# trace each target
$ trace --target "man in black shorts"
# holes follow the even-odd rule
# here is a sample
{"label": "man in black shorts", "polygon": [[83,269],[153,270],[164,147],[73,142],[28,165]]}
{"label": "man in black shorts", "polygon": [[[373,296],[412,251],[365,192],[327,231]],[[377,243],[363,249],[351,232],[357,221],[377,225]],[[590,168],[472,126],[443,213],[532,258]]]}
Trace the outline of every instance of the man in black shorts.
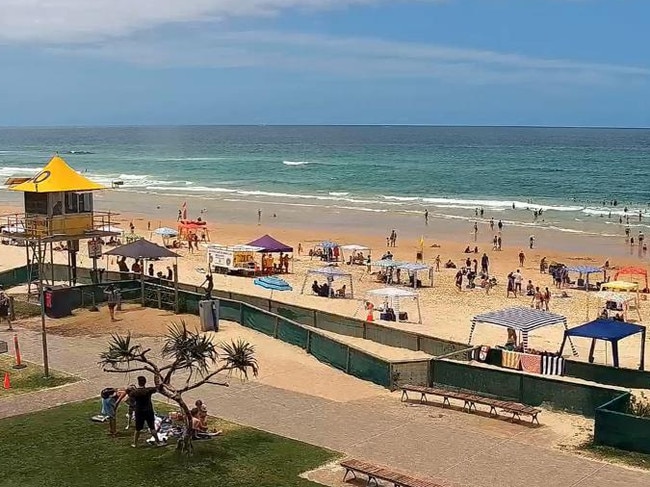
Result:
{"label": "man in black shorts", "polygon": [[155,422],[154,411],[152,403],[151,396],[158,391],[158,387],[146,387],[146,377],[142,376],[137,376],[138,387],[130,388],[128,392],[129,398],[133,400],[134,404],[135,426],[134,440],[131,446],[136,448],[140,434],[146,423],[157,444],[160,445],[161,443],[155,428]]}

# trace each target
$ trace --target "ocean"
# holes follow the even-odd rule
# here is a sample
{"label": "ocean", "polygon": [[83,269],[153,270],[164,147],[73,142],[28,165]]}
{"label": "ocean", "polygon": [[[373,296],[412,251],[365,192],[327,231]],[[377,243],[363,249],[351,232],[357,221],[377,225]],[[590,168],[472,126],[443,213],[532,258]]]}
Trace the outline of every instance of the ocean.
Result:
{"label": "ocean", "polygon": [[[106,185],[122,180],[124,191],[264,204],[335,208],[345,211],[405,214],[428,213],[441,218],[475,220],[482,207],[484,218],[496,218],[517,226],[543,226],[561,231],[612,236],[621,235],[620,222],[644,230],[650,222],[650,176],[650,129],[591,129],[567,128],[363,126],[190,126],[180,127],[34,128],[0,128],[0,178],[35,174],[57,150],[77,170]],[[541,209],[543,214],[535,220],[533,211]]]}

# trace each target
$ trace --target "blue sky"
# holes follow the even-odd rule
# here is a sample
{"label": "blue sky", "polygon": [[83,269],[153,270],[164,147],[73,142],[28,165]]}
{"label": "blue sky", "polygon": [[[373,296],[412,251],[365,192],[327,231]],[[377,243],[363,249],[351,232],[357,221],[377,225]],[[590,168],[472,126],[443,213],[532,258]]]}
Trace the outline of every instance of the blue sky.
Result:
{"label": "blue sky", "polygon": [[650,126],[650,28],[650,1],[642,0],[95,0],[0,0],[0,125],[257,124],[392,124]]}

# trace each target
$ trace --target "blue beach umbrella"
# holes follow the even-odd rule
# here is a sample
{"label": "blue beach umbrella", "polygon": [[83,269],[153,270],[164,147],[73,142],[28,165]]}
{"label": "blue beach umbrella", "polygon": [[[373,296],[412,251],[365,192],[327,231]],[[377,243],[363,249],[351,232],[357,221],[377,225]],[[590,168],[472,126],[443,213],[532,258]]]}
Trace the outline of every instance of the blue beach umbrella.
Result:
{"label": "blue beach umbrella", "polygon": [[273,293],[275,291],[280,291],[280,292],[292,290],[292,286],[284,280],[280,278],[272,276],[267,276],[258,278],[254,279],[254,284],[265,289],[271,290],[271,294],[270,299],[272,299]]}
{"label": "blue beach umbrella", "polygon": [[165,237],[163,238],[174,237],[178,235],[178,234],[177,230],[167,227],[161,227],[154,230],[153,233],[160,236]]}

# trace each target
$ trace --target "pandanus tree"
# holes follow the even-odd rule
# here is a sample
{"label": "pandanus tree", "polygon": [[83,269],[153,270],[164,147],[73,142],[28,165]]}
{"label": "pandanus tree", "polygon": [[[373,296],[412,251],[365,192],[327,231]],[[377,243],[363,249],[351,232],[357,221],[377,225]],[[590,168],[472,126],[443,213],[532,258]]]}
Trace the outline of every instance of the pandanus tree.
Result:
{"label": "pandanus tree", "polygon": [[195,432],[193,428],[191,410],[183,398],[183,394],[208,384],[228,387],[228,382],[223,380],[223,376],[229,378],[234,373],[239,373],[242,379],[248,379],[249,375],[258,376],[258,366],[253,345],[243,340],[238,340],[215,345],[209,337],[189,330],[185,322],[170,323],[158,360],[150,357],[152,350],[134,342],[130,334],[122,335],[114,334],[109,341],[107,350],[101,353],[99,363],[106,372],[124,374],[135,372],[147,372],[151,374],[160,394],[175,402],[183,413],[185,425],[183,434],[178,443],[178,449],[186,453],[192,452],[192,442]]}

